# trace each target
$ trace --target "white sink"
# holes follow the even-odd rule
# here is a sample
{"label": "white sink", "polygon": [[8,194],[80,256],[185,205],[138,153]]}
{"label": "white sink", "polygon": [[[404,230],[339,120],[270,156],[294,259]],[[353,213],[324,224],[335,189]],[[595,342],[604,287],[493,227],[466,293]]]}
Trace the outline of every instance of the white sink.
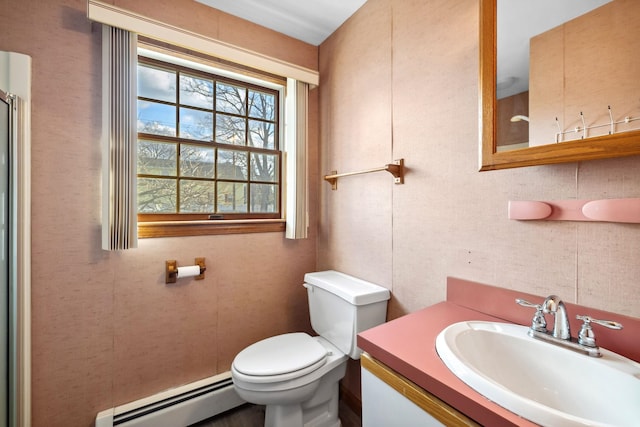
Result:
{"label": "white sink", "polygon": [[465,383],[492,401],[524,418],[544,426],[597,426],[640,427],[640,364],[603,348],[601,358],[591,357],[527,336],[528,327],[512,324],[493,322],[470,321],[453,324],[443,330],[437,337],[436,348],[440,357],[448,368]]}

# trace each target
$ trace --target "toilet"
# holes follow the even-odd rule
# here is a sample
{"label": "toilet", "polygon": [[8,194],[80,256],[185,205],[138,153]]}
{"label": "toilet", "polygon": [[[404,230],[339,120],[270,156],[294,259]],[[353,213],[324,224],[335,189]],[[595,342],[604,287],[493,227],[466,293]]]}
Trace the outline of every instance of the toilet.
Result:
{"label": "toilet", "polygon": [[266,406],[265,427],[341,427],[341,422],[338,416],[339,381],[344,377],[348,358],[359,359],[361,352],[356,343],[358,333],[383,323],[386,318],[386,308],[390,294],[388,289],[336,271],[331,270],[306,274],[304,286],[307,290],[311,324],[318,337],[301,332],[284,334],[268,338],[253,344],[241,351],[233,360],[231,371],[234,386],[239,396],[248,402]]}

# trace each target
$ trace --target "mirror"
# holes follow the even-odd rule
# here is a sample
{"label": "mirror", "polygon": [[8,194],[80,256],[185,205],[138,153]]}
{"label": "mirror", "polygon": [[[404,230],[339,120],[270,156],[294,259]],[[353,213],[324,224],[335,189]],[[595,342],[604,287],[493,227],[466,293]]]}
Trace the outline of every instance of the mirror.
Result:
{"label": "mirror", "polygon": [[[480,171],[489,170],[599,159],[640,154],[640,74],[640,60],[637,55],[640,45],[640,3],[636,0],[590,0],[592,12],[574,11],[568,22],[552,22],[549,17],[558,18],[558,0],[550,1],[555,7],[554,11],[545,15],[546,25],[542,32],[529,35],[522,40],[525,62],[530,58],[531,64],[524,67],[527,75],[514,71],[503,72],[504,57],[498,53],[498,36],[516,39],[514,35],[497,34],[499,26],[497,19],[519,19],[503,17],[505,12],[498,13],[497,0],[480,0],[480,92],[481,124]],[[504,134],[503,125],[524,128],[516,140],[506,142],[512,146],[505,150],[497,144]],[[585,23],[584,19],[594,19],[593,15],[608,30],[606,34],[596,32],[591,21]],[[536,0],[518,0],[532,4],[549,3]],[[508,96],[519,94],[514,102],[505,102]],[[613,53],[622,53],[621,59],[605,56]],[[577,67],[582,61],[588,69]],[[505,104],[524,109],[510,109]],[[532,21],[530,11],[525,17]],[[524,84],[523,88],[515,89],[520,83]],[[511,3],[516,0],[499,0]]]}

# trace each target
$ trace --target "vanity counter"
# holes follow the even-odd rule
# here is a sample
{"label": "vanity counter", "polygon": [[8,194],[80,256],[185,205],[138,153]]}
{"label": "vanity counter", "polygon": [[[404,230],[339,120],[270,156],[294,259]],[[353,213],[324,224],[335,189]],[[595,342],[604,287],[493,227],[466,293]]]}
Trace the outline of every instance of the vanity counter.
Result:
{"label": "vanity counter", "polygon": [[472,389],[455,376],[442,362],[435,349],[435,340],[440,331],[452,323],[468,320],[500,321],[500,319],[448,302],[443,302],[407,315],[359,334],[358,343],[359,347],[387,366],[480,424],[488,426],[532,426],[536,425],[493,403]]}
{"label": "vanity counter", "polygon": [[[541,297],[533,295],[475,283],[448,277],[447,300],[360,333],[358,337],[358,346],[372,357],[475,421],[486,426],[536,426],[536,424],[526,420],[490,401],[457,378],[443,363],[436,352],[435,341],[438,334],[450,324],[466,320],[499,321],[529,325],[534,311],[517,306],[514,301],[516,297],[537,301]],[[634,335],[640,332],[640,319],[633,318],[572,305],[568,307],[573,318],[577,314],[608,315],[613,317],[599,317],[622,322],[625,328],[618,336],[601,330],[602,346],[631,358],[637,357],[640,351],[636,342],[622,352],[620,346],[628,346]],[[577,327],[572,324],[573,331]]]}

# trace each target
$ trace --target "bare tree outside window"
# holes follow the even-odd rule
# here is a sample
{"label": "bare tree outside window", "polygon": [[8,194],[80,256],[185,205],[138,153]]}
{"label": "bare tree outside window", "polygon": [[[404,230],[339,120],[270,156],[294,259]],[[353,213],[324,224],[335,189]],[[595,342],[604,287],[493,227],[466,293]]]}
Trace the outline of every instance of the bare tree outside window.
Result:
{"label": "bare tree outside window", "polygon": [[281,154],[278,147],[278,91],[262,88],[166,63],[140,58],[138,73],[139,88],[138,99],[138,196],[140,213],[157,214],[237,214],[263,216],[267,214],[279,214]]}

